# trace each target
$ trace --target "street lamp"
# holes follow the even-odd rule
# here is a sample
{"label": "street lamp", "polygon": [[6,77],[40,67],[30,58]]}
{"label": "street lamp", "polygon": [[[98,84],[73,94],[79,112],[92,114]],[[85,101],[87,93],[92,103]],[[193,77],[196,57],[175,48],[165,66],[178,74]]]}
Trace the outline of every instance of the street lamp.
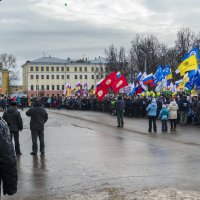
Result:
{"label": "street lamp", "polygon": [[39,87],[38,83],[38,79],[36,79],[36,96],[38,99],[38,92],[39,88],[37,87]]}
{"label": "street lamp", "polygon": [[143,53],[145,52],[140,49],[140,52],[144,55],[145,59],[144,64],[145,70],[143,71],[147,72],[146,71],[147,65],[146,67],[147,63],[147,58],[146,53]]}

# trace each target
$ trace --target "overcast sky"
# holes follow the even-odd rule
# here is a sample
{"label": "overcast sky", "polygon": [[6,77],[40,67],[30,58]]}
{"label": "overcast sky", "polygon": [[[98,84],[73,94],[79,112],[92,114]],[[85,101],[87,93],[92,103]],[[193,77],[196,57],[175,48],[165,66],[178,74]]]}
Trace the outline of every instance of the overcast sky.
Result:
{"label": "overcast sky", "polygon": [[45,54],[60,58],[79,58],[86,57],[90,59],[100,56],[104,56],[104,49],[113,44],[118,47],[123,46],[128,50],[130,46],[130,42],[136,33],[147,34],[153,34],[161,41],[172,47],[176,38],[177,31],[184,27],[188,27],[193,31],[197,33],[200,29],[200,5],[198,0],[2,0],[0,3],[0,53],[8,53],[16,56],[18,67],[27,60],[33,60],[43,56]]}

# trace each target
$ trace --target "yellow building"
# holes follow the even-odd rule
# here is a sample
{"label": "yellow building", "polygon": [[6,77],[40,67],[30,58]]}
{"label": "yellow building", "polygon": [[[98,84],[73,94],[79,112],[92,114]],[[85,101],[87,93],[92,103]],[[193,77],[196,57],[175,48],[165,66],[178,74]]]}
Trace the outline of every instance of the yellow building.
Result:
{"label": "yellow building", "polygon": [[9,93],[9,72],[10,71],[6,70],[1,69],[1,65],[0,68],[0,95],[8,95]]}
{"label": "yellow building", "polygon": [[100,58],[91,61],[85,60],[70,60],[70,58],[66,59],[59,59],[54,57],[48,56],[50,57],[44,57],[37,59],[33,61],[28,61],[22,66],[23,72],[23,91],[29,96],[35,96],[42,95],[47,96],[58,95],[62,95],[66,84],[70,84],[72,89],[75,88],[76,84],[80,83],[82,86],[87,83],[88,89],[95,86],[98,81],[102,78],[105,71],[105,66],[106,62],[105,59],[98,57]]}

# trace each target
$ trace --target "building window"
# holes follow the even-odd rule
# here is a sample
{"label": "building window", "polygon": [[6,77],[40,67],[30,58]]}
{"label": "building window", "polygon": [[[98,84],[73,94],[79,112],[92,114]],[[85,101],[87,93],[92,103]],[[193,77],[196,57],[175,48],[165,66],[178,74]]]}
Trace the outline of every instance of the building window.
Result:
{"label": "building window", "polygon": [[49,71],[49,67],[46,67],[46,71]]}
{"label": "building window", "polygon": [[30,78],[33,79],[34,79],[34,75],[31,75]]}
{"label": "building window", "polygon": [[82,72],[82,67],[79,67],[79,71]]}
{"label": "building window", "polygon": [[30,71],[33,71],[33,67],[30,67]]}
{"label": "building window", "polygon": [[87,67],[85,67],[85,72],[87,72]]}
{"label": "building window", "polygon": [[100,76],[96,75],[96,79],[98,79],[98,77]]}
{"label": "building window", "polygon": [[36,75],[36,79],[39,79],[39,75]]}
{"label": "building window", "polygon": [[74,67],[74,71],[77,71],[77,67]]}
{"label": "building window", "polygon": [[61,67],[61,71],[64,71],[64,67]]}
{"label": "building window", "polygon": [[57,86],[57,90],[60,90],[60,86],[58,84]]}
{"label": "building window", "polygon": [[75,75],[75,79],[77,79],[77,75]]}
{"label": "building window", "polygon": [[51,75],[51,79],[54,79],[54,75]]}
{"label": "building window", "polygon": [[85,75],[85,79],[87,79],[87,75]]}
{"label": "building window", "polygon": [[94,67],[93,68],[92,66],[91,71],[94,72]]}
{"label": "building window", "polygon": [[44,71],[44,67],[41,67],[41,71]]}
{"label": "building window", "polygon": [[64,75],[62,75],[62,79],[64,79]]}
{"label": "building window", "polygon": [[70,79],[70,75],[67,75],[67,79]]}
{"label": "building window", "polygon": [[69,67],[67,67],[67,71],[69,71]]}
{"label": "building window", "polygon": [[59,71],[59,67],[56,67],[56,70]]}
{"label": "building window", "polygon": [[44,79],[44,75],[41,75],[41,79]]}
{"label": "building window", "polygon": [[41,85],[41,90],[44,90],[44,85]]}
{"label": "building window", "polygon": [[34,88],[34,87],[35,86],[31,85],[31,89],[33,92]]}
{"label": "building window", "polygon": [[46,85],[46,90],[49,90],[49,85]]}
{"label": "building window", "polygon": [[62,85],[62,90],[64,90],[64,85]]}
{"label": "building window", "polygon": [[57,75],[57,81],[59,79],[59,75]]}
{"label": "building window", "polygon": [[36,67],[36,71],[38,71],[38,67]]}
{"label": "building window", "polygon": [[94,79],[94,75],[91,75],[91,78]]}
{"label": "building window", "polygon": [[82,75],[80,75],[80,79],[82,79]]}
{"label": "building window", "polygon": [[49,75],[46,75],[46,79],[49,79]]}
{"label": "building window", "polygon": [[54,71],[54,67],[51,67],[51,71]]}
{"label": "building window", "polygon": [[53,84],[52,86],[52,90],[56,89],[55,88]]}

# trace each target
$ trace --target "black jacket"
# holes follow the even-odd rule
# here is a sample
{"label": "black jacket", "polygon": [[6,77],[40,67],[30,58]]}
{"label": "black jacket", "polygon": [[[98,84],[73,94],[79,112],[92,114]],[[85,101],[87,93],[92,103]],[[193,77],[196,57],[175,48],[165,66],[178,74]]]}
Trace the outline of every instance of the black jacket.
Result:
{"label": "black jacket", "polygon": [[[5,122],[1,119],[0,120],[0,186],[2,181],[3,183],[3,191],[4,195],[9,194],[7,195],[12,195],[17,192],[17,182],[18,178],[17,173],[17,166],[14,148],[12,143],[10,133],[8,127]],[[1,193],[1,186],[0,188],[0,195]]]}
{"label": "black jacket", "polygon": [[124,109],[125,105],[125,101],[123,100],[118,100],[116,104],[116,111],[118,112],[122,112]]}
{"label": "black jacket", "polygon": [[45,109],[40,106],[35,106],[37,107],[30,108],[26,113],[26,115],[31,117],[30,125],[30,129],[35,131],[44,130],[44,125],[48,119],[48,115]]}
{"label": "black jacket", "polygon": [[9,107],[7,111],[5,111],[3,115],[3,119],[7,122],[8,126],[9,126],[10,132],[16,132],[20,130],[20,132],[23,128],[23,124],[20,112],[16,110],[18,109],[15,107],[11,107],[13,106]]}

